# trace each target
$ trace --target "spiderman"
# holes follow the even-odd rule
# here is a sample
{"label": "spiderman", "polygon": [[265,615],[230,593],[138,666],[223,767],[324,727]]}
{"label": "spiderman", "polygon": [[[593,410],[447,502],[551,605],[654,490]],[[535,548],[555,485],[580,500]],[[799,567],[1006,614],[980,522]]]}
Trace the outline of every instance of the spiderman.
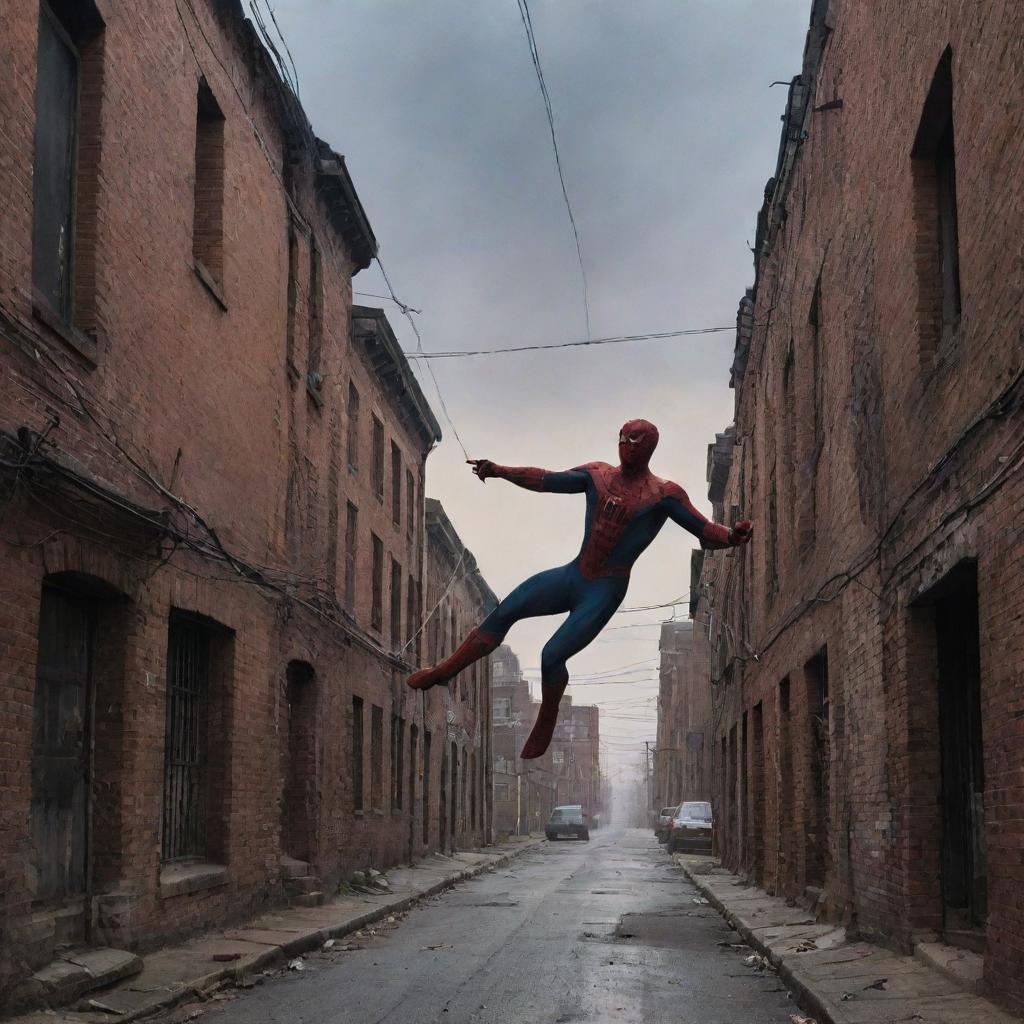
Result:
{"label": "spiderman", "polygon": [[579,555],[569,564],[537,574],[517,587],[467,638],[452,655],[434,667],[418,671],[409,677],[408,686],[421,690],[447,682],[468,665],[494,651],[513,624],[523,618],[570,613],[542,650],[542,701],[537,720],[520,756],[525,759],[541,757],[549,746],[557,720],[560,700],[568,683],[567,660],[589,645],[613,616],[626,595],[632,565],[655,538],[668,518],[698,537],[703,548],[718,549],[748,543],[753,529],[749,520],[738,521],[731,529],[707,520],[694,508],[681,486],[653,475],[648,466],[660,436],[655,425],[641,419],[628,421],[619,432],[619,467],[600,462],[589,463],[565,472],[552,472],[530,467],[504,467],[485,459],[469,461],[481,482],[496,476],[533,491],[586,494],[585,534]]}

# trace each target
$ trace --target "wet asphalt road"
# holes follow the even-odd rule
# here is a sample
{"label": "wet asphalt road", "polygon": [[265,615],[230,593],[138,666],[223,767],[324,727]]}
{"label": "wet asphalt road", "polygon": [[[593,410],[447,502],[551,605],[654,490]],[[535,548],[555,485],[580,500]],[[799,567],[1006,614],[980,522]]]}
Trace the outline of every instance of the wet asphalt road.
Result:
{"label": "wet asphalt road", "polygon": [[739,941],[712,907],[693,903],[697,893],[646,830],[604,831],[587,844],[566,841],[545,845],[421,905],[372,936],[337,941],[364,946],[350,951],[329,950],[306,956],[304,972],[281,971],[231,1000],[203,1005],[202,1024],[490,1024],[567,1024],[571,1022],[672,1022],[676,1024],[786,1024],[797,1009],[774,974],[760,974],[742,962],[750,950],[720,945]]}

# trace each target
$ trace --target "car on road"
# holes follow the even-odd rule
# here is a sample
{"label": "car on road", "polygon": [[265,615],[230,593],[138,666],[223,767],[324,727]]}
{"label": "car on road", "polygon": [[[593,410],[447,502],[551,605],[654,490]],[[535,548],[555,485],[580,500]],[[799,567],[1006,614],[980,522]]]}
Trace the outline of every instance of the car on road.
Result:
{"label": "car on road", "polygon": [[713,820],[711,805],[705,801],[688,801],[679,805],[668,829],[667,847],[668,853],[682,852],[711,853]]}
{"label": "car on road", "polygon": [[669,827],[674,817],[679,805],[675,805],[668,807],[662,807],[654,829],[656,836],[660,842],[666,842]]}
{"label": "car on road", "polygon": [[564,805],[554,808],[545,827],[546,838],[550,841],[565,837],[572,837],[589,842],[589,827],[581,805]]}

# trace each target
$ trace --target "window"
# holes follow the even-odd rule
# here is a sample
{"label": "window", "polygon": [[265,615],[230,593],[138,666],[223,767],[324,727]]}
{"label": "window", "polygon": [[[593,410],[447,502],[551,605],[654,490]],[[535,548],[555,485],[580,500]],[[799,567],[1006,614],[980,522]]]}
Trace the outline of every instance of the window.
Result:
{"label": "window", "polygon": [[379,632],[382,628],[382,598],[384,555],[382,541],[376,535],[371,533],[372,543],[372,580],[371,627]]}
{"label": "window", "polygon": [[402,568],[398,561],[392,557],[391,561],[390,612],[390,630],[392,647],[396,649],[401,646],[401,609],[402,587]]}
{"label": "window", "polygon": [[347,451],[347,459],[350,471],[354,473],[358,472],[359,458],[358,434],[359,426],[360,398],[359,393],[354,384],[350,381],[348,391]]}
{"label": "window", "polygon": [[310,247],[309,292],[307,303],[308,333],[307,385],[314,397],[318,397],[322,386],[321,365],[323,307],[322,269],[322,258],[320,249],[315,237],[312,237]]}
{"label": "window", "polygon": [[384,452],[384,430],[383,425],[376,415],[372,415],[372,456],[373,483],[374,493],[382,503],[384,499],[385,475]]}
{"label": "window", "polygon": [[918,317],[922,358],[926,365],[940,348],[953,340],[959,326],[961,307],[954,126],[953,115],[952,51],[948,46],[938,65],[926,99],[911,155],[914,192],[914,213],[917,237],[915,257],[919,287]]}
{"label": "window", "polygon": [[197,271],[201,279],[222,303],[223,269],[224,169],[224,116],[205,79],[198,82],[194,182],[193,255]]}
{"label": "window", "polygon": [[431,767],[431,748],[432,738],[430,730],[424,730],[423,762],[423,783],[422,792],[423,814],[423,844],[429,844],[429,827]]}
{"label": "window", "polygon": [[383,811],[383,709],[375,705],[371,705],[371,804],[374,810]]}
{"label": "window", "polygon": [[564,750],[555,750],[552,755],[552,763],[555,765],[561,766],[565,764],[565,754]]}
{"label": "window", "polygon": [[407,527],[407,532],[410,539],[414,536],[415,530],[415,482],[413,473],[407,469],[406,474]]}
{"label": "window", "polygon": [[345,607],[351,613],[355,613],[356,593],[358,519],[358,508],[351,502],[347,502],[347,509],[345,552]]}
{"label": "window", "polygon": [[403,804],[404,747],[405,722],[403,718],[392,713],[391,750],[391,805],[393,811],[401,811]]}
{"label": "window", "polygon": [[511,718],[511,698],[496,698],[493,703],[493,718],[494,722],[507,721]]}
{"label": "window", "polygon": [[163,862],[194,858],[218,858],[226,848],[221,811],[225,800],[226,766],[224,736],[228,735],[228,702],[222,688],[212,694],[212,678],[222,679],[227,673],[223,633],[195,616],[174,612],[169,623],[166,672],[165,754],[161,848]]}
{"label": "window", "polygon": [[88,332],[95,326],[95,231],[100,139],[100,109],[103,79],[103,22],[91,0],[56,6],[58,13],[46,3],[40,3],[34,133],[32,278],[35,295],[44,314],[51,313],[60,323],[73,324]]}
{"label": "window", "polygon": [[407,580],[406,609],[406,643],[411,644],[417,629],[416,584],[414,577],[410,574]]}
{"label": "window", "polygon": [[494,787],[494,798],[496,802],[506,802],[510,800],[510,785],[507,783],[497,783]]}
{"label": "window", "polygon": [[352,727],[351,760],[353,787],[353,810],[361,814],[364,807],[364,786],[363,773],[364,743],[363,700],[358,697],[352,697]]}
{"label": "window", "polygon": [[402,469],[401,452],[396,444],[392,442],[391,447],[392,501],[392,520],[397,527],[401,522]]}

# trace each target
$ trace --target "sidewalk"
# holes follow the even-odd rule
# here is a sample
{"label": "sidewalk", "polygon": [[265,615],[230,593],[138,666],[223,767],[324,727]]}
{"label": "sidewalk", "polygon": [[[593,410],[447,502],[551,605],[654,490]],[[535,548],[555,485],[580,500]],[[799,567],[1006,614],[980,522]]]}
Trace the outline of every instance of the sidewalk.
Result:
{"label": "sidewalk", "polygon": [[167,947],[144,957],[142,971],[105,988],[91,992],[78,1005],[84,1010],[89,998],[99,1005],[92,1011],[42,1009],[10,1020],[7,1024],[93,1024],[134,1021],[229,983],[245,983],[246,976],[322,946],[325,941],[344,936],[409,909],[413,904],[495,867],[504,865],[520,854],[544,844],[543,837],[516,837],[485,851],[430,856],[409,867],[394,868],[387,875],[389,893],[338,896],[318,906],[284,908],[261,915],[247,924],[222,931],[211,931],[179,946]]}
{"label": "sidewalk", "polygon": [[[1020,1020],[969,990],[981,978],[947,964],[943,973],[918,959],[863,942],[847,942],[844,928],[816,923],[809,913],[746,883],[708,858],[678,854],[673,857],[698,890],[735,928],[746,943],[769,960],[801,1006],[820,1024],[895,1024],[902,1021],[917,1024],[1020,1024]],[[939,946],[955,959],[957,951]]]}

